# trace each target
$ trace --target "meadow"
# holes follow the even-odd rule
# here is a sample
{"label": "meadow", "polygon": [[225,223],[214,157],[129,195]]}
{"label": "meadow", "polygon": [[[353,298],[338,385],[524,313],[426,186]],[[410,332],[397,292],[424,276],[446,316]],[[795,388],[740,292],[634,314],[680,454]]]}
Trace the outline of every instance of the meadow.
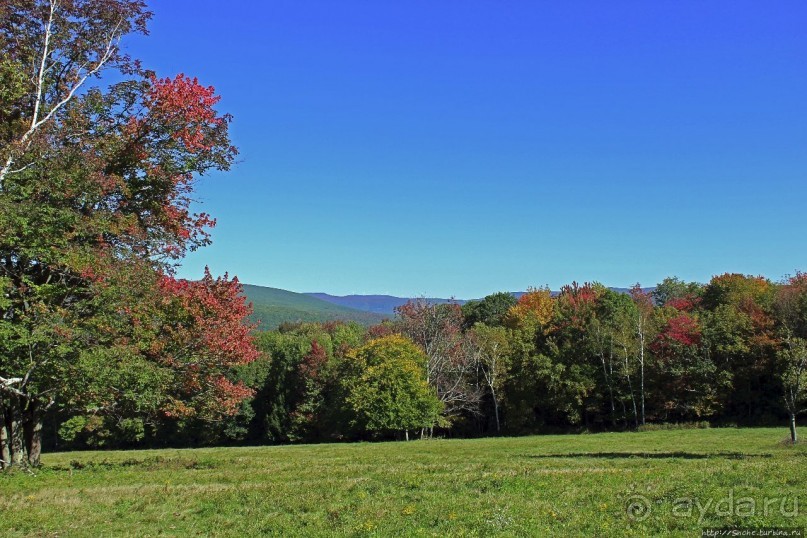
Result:
{"label": "meadow", "polygon": [[199,449],[54,453],[43,456],[43,467],[32,474],[20,471],[0,476],[0,527],[4,536],[542,536],[699,536],[702,528],[722,525],[807,527],[807,445],[786,445],[784,429],[741,429],[729,428],[480,439]]}

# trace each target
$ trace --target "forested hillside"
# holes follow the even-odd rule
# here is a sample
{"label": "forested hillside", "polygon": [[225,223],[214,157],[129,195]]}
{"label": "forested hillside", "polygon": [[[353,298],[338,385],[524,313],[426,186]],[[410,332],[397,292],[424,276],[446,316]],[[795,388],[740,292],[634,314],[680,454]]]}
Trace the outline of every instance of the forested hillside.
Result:
{"label": "forested hillside", "polygon": [[[324,293],[307,293],[306,295],[334,304],[354,309],[381,314],[387,316],[393,316],[396,308],[402,306],[413,298],[400,297],[387,295],[355,295],[337,296]],[[439,304],[454,303],[462,305],[467,301],[463,300],[439,298],[426,298],[425,300],[433,304]]]}
{"label": "forested hillside", "polygon": [[244,284],[243,288],[248,300],[253,304],[253,311],[252,319],[259,324],[260,329],[268,330],[277,328],[281,323],[298,322],[354,321],[362,325],[369,326],[380,322],[388,316],[359,310],[330,303],[308,295],[274,288]]}

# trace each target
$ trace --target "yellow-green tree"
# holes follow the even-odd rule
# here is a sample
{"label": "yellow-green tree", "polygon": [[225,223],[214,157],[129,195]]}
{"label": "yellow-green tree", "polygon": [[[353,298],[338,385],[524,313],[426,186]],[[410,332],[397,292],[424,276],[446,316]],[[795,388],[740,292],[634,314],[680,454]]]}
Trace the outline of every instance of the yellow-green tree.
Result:
{"label": "yellow-green tree", "polygon": [[433,390],[426,381],[427,356],[413,343],[400,335],[392,335],[369,342],[346,357],[341,378],[344,410],[350,415],[351,426],[363,432],[381,433],[405,432],[407,439],[409,431],[433,426],[438,420],[442,405]]}

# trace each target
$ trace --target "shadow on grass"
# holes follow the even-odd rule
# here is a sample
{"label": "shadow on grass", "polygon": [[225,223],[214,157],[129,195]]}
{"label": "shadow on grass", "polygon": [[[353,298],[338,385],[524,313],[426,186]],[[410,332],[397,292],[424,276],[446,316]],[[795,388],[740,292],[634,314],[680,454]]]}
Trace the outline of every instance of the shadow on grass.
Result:
{"label": "shadow on grass", "polygon": [[764,453],[752,454],[736,452],[727,452],[697,453],[681,451],[676,451],[672,452],[595,452],[573,453],[535,454],[522,454],[521,457],[541,459],[561,459],[576,458],[585,459],[589,458],[612,459],[715,459],[713,458],[726,459],[769,458],[774,456],[769,453]]}

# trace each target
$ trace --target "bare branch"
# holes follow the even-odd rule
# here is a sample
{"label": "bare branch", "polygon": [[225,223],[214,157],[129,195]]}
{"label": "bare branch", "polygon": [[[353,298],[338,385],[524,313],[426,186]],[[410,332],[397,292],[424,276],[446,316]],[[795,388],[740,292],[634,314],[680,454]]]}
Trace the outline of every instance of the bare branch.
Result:
{"label": "bare branch", "polygon": [[23,380],[22,378],[6,378],[0,377],[0,389],[14,395],[26,398],[29,396],[11,385],[20,384]]}
{"label": "bare branch", "polygon": [[28,163],[28,164],[16,169],[8,171],[8,175],[21,172],[33,166],[35,166],[36,162],[30,162],[32,163]]}
{"label": "bare branch", "polygon": [[57,5],[57,0],[51,0],[50,5],[50,9],[48,21],[45,28],[45,34],[42,55],[37,77],[36,86],[36,94],[34,106],[34,110],[32,116],[30,131],[35,129],[38,122],[39,111],[42,104],[43,94],[43,84],[46,67],[47,59],[50,54],[50,42],[52,34],[52,30],[53,22]]}

